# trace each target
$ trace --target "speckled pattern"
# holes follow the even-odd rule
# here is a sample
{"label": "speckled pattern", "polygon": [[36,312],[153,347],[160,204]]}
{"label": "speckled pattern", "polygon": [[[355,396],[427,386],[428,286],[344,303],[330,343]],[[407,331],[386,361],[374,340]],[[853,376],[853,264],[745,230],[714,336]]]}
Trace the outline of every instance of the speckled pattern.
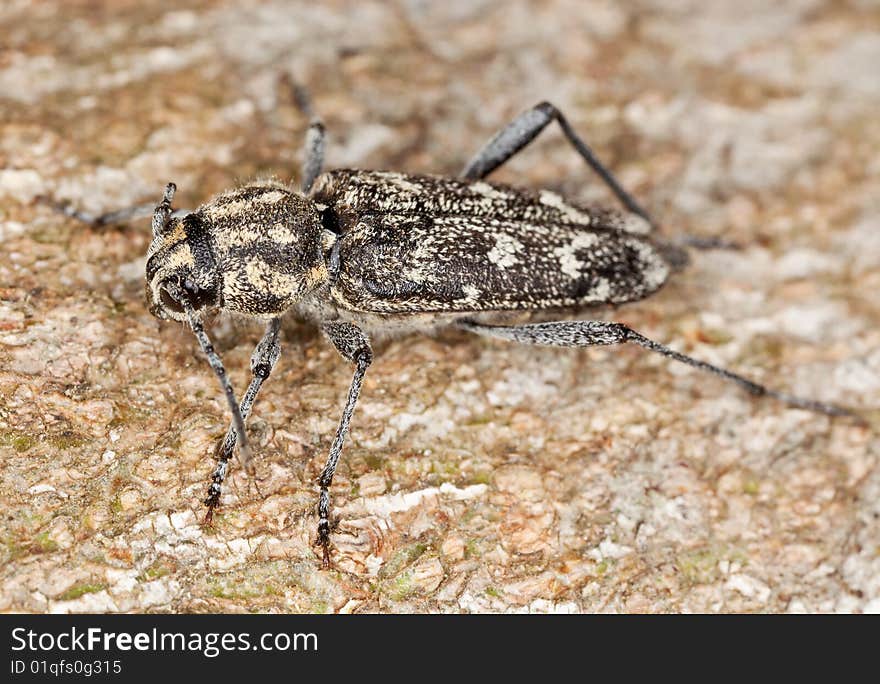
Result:
{"label": "speckled pattern", "polygon": [[[69,3],[10,0],[0,6],[0,549],[0,611],[586,611],[880,611],[880,166],[880,9],[871,1],[676,0],[504,2],[254,2],[223,0]],[[743,250],[700,253],[655,296],[605,315],[666,344],[784,390],[858,408],[870,423],[863,427],[748,397],[735,388],[637,349],[564,350],[523,347],[456,333],[398,337],[377,344],[334,486],[336,569],[322,572],[314,540],[316,485],[352,373],[311,326],[285,321],[281,359],[248,421],[257,469],[251,478],[233,463],[213,530],[200,527],[213,447],[227,426],[226,406],[191,334],[181,324],[153,319],[143,298],[149,223],[90,229],[34,200],[44,194],[94,213],[159,198],[167,180],[177,182],[179,206],[198,206],[217,193],[253,179],[296,179],[301,140],[308,123],[277,83],[284,70],[309,89],[328,129],[328,165],[453,175],[500,126],[541,99],[553,102],[672,236],[687,233],[736,240]],[[553,126],[491,180],[560,193],[582,205],[612,201]],[[212,336],[241,392],[260,329],[236,318],[213,321]]]}
{"label": "speckled pattern", "polygon": [[623,213],[572,206],[556,193],[527,191],[481,181],[472,183],[445,178],[385,172],[343,170],[326,173],[316,181],[314,200],[338,215],[340,269],[328,297],[344,310],[386,315],[403,314],[524,310],[551,310],[559,308],[634,301],[649,295],[665,283],[671,268],[649,238],[625,230],[630,224]]}

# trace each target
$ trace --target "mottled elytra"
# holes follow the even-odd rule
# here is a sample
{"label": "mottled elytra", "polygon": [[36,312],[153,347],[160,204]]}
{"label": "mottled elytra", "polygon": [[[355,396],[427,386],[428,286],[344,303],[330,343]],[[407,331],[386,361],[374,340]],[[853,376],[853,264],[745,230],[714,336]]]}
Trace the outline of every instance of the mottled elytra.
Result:
{"label": "mottled elytra", "polygon": [[[544,102],[525,112],[500,131],[467,164],[458,178],[348,169],[323,172],[324,128],[315,120],[308,129],[300,192],[276,182],[258,182],[220,194],[193,212],[171,210],[175,186],[170,183],[153,214],[153,236],[146,267],[146,292],[154,316],[189,323],[221,384],[232,415],[232,424],[217,449],[217,461],[206,500],[208,521],[220,500],[222,486],[236,443],[245,466],[249,458],[245,424],[263,382],[269,377],[280,355],[279,333],[281,317],[291,310],[318,325],[340,354],[356,368],[320,482],[318,537],[325,565],[330,562],[330,489],[365,374],[373,359],[369,337],[391,329],[453,326],[481,335],[532,345],[577,347],[631,343],[732,381],[755,396],[769,396],[792,406],[834,416],[854,416],[847,409],[769,389],[737,374],[672,350],[619,323],[578,319],[503,326],[489,315],[515,311],[539,313],[584,306],[611,305],[643,299],[661,288],[673,272],[688,263],[684,246],[719,246],[711,241],[666,240],[657,236],[656,223],[607,170],[554,106]],[[573,147],[621,201],[626,211],[580,206],[546,190],[527,191],[485,181],[485,177],[526,146],[552,121],[556,121]],[[217,309],[266,320],[266,331],[251,357],[252,379],[240,402],[202,324],[205,312]],[[67,212],[90,222],[105,223],[111,219]],[[125,212],[113,212],[111,220],[121,220]]]}

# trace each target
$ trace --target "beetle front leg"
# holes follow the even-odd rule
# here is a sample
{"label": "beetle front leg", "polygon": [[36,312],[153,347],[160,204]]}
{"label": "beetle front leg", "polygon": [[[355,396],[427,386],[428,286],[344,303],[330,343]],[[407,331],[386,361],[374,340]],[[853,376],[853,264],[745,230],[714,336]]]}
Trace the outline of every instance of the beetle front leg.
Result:
{"label": "beetle front leg", "polygon": [[322,327],[323,332],[342,356],[356,366],[344,408],[328,458],[319,478],[320,496],[318,505],[319,523],[316,543],[322,547],[323,557],[322,563],[325,568],[330,566],[330,520],[330,502],[329,491],[340,457],[343,445],[360,392],[366,371],[373,359],[372,351],[366,334],[354,324],[333,321],[324,323]]}
{"label": "beetle front leg", "polygon": [[[270,375],[280,355],[279,335],[281,318],[271,319],[263,336],[256,346],[251,357],[252,380],[240,404],[239,409],[243,420],[247,420],[261,386]],[[211,475],[211,483],[208,489],[208,495],[204,502],[208,509],[205,518],[205,525],[212,522],[214,511],[219,504],[224,480],[228,472],[228,466],[237,442],[237,435],[234,425],[231,425],[222,441],[218,442],[215,452],[217,464]]]}

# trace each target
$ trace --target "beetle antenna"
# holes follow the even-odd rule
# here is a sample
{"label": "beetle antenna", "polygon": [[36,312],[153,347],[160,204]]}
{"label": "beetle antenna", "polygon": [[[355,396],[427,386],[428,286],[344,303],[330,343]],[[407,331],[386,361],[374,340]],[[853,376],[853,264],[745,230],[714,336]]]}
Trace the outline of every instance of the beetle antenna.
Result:
{"label": "beetle antenna", "polygon": [[159,235],[163,230],[172,212],[171,205],[172,200],[176,191],[176,186],[173,182],[169,182],[165,188],[161,202],[157,205],[154,211],[152,221],[152,232],[154,237]]}

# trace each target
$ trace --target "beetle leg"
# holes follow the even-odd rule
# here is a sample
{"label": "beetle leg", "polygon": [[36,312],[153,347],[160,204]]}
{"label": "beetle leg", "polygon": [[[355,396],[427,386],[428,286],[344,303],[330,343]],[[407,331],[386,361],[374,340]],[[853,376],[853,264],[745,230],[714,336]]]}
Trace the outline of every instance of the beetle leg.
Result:
{"label": "beetle leg", "polygon": [[319,521],[317,542],[323,549],[323,567],[330,567],[330,524],[329,520],[330,506],[329,489],[339,461],[343,445],[360,392],[364,376],[373,358],[369,340],[361,329],[350,323],[331,321],[323,324],[322,330],[340,354],[356,366],[345,405],[328,458],[319,478],[320,494],[318,507]]}
{"label": "beetle leg", "polygon": [[[241,401],[239,408],[243,420],[247,420],[261,386],[270,375],[280,355],[279,335],[281,318],[270,320],[265,333],[254,349],[251,358],[252,379]],[[228,463],[232,456],[237,440],[237,433],[234,423],[229,428],[223,440],[218,443],[215,452],[217,464],[211,476],[211,483],[208,489],[208,495],[204,502],[208,509],[205,518],[205,524],[211,524],[214,511],[219,504],[222,491],[222,485],[228,471]]]}
{"label": "beetle leg", "polygon": [[303,161],[301,172],[301,189],[304,194],[308,193],[317,177],[321,172],[324,160],[325,142],[325,127],[319,118],[313,118],[306,133],[304,144]]}
{"label": "beetle leg", "polygon": [[584,160],[612,191],[625,207],[631,212],[643,218],[656,230],[657,225],[646,210],[624,189],[613,174],[577,134],[564,116],[555,106],[548,102],[542,102],[532,108],[521,113],[511,122],[495,134],[464,168],[459,176],[466,180],[475,180],[484,178],[507,161],[531,142],[553,121],[557,121],[567,139]]}
{"label": "beetle leg", "polygon": [[768,388],[730,371],[675,351],[642,335],[623,324],[604,321],[562,321],[510,326],[494,326],[484,325],[468,320],[456,321],[456,326],[477,334],[532,345],[568,347],[581,347],[633,343],[672,359],[732,381],[754,396],[767,396],[794,407],[834,416],[846,416],[862,422],[861,417],[849,410],[832,404],[799,397]]}
{"label": "beetle leg", "polygon": [[316,116],[313,109],[309,92],[307,88],[294,80],[291,74],[285,72],[280,79],[280,86],[284,89],[297,108],[310,120],[309,126],[306,132],[303,146],[301,172],[301,189],[304,194],[308,193],[323,167],[325,148],[325,129],[320,117]]}

